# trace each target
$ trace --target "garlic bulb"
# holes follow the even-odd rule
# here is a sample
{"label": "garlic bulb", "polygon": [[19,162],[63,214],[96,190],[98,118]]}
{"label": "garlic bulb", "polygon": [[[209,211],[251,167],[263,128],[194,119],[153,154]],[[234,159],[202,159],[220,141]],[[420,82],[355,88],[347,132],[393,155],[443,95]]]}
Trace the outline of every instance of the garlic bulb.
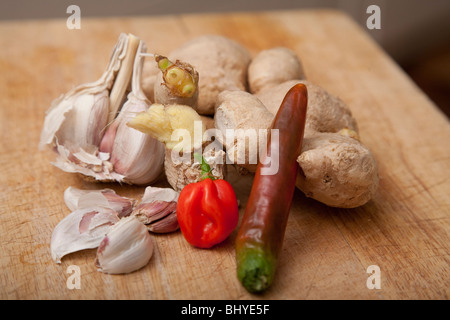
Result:
{"label": "garlic bulb", "polygon": [[146,227],[134,217],[130,216],[122,219],[114,225],[101,242],[98,248],[97,255],[96,264],[100,271],[111,274],[118,274],[129,273],[137,270],[146,265],[152,256],[153,252],[153,243],[149,233]]}
{"label": "garlic bulb", "polygon": [[[84,148],[83,142],[95,140],[96,137],[88,137],[86,136],[96,130],[86,130],[87,125],[96,127],[96,124],[92,124],[93,117],[89,117],[97,112],[90,112],[99,101],[107,104],[106,116],[102,114],[101,119],[106,117],[105,122],[106,124],[109,107],[109,99],[100,99],[107,96],[114,83],[115,76],[121,67],[121,63],[124,58],[128,41],[128,35],[121,34],[115,47],[108,66],[100,79],[92,83],[83,84],[71,90],[52,102],[51,108],[47,111],[40,139],[40,146],[41,150],[45,145],[53,145],[58,144],[59,137],[63,139],[73,136],[70,140],[76,140],[72,148]],[[68,116],[70,117],[69,121],[65,121]],[[96,97],[97,93],[101,96]],[[98,108],[102,110],[105,108]],[[73,109],[74,111],[70,114]]]}
{"label": "garlic bulb", "polygon": [[[121,34],[115,47],[109,64],[103,75],[98,81],[78,86],[53,102],[51,107],[46,115],[41,135],[40,148],[51,145],[57,153],[57,157],[53,164],[65,172],[79,173],[99,181],[114,181],[135,184],[153,183],[163,173],[164,149],[162,144],[155,139],[120,124],[124,121],[128,121],[130,117],[138,112],[145,111],[150,103],[145,96],[140,86],[141,71],[143,66],[143,59],[141,55],[146,51],[145,44],[135,36],[131,35]],[[131,84],[131,91],[127,96],[127,91]],[[117,117],[118,111],[123,106]]]}
{"label": "garlic bulb", "polygon": [[60,263],[63,256],[81,250],[94,248],[98,247],[104,236],[115,223],[119,221],[117,212],[109,208],[96,206],[75,210],[58,223],[53,232],[50,245],[51,255],[54,261]]}

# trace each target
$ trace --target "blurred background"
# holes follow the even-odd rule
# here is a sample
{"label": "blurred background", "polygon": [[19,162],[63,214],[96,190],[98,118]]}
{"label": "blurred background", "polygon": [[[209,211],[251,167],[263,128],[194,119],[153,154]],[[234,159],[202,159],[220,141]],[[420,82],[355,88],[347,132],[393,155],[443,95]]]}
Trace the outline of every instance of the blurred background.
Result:
{"label": "blurred background", "polygon": [[[58,18],[67,19],[68,15],[66,11],[67,7],[72,4],[78,5],[81,9],[81,17],[88,17],[160,15],[188,13],[230,12],[325,8],[337,9],[347,12],[392,57],[397,62],[448,117],[450,117],[450,0],[432,0],[428,1],[420,0],[228,0],[222,1],[210,0],[82,0],[0,0],[0,21],[20,19],[39,19]],[[378,5],[381,10],[381,29],[367,30],[366,22],[369,15],[365,11],[369,5]]]}

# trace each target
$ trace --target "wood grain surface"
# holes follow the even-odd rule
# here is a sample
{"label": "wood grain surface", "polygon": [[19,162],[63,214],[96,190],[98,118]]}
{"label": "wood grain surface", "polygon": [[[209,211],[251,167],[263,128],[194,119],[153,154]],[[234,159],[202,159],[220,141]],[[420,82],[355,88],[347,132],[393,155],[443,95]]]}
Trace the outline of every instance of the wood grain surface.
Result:
{"label": "wood grain surface", "polygon": [[[304,11],[162,16],[158,17],[82,19],[80,30],[67,30],[65,20],[0,22],[0,126],[2,142],[0,146],[0,299],[449,299],[450,128],[448,120],[389,57],[348,17],[338,11]],[[379,165],[380,183],[378,193],[368,204],[355,209],[338,209],[325,206],[296,191],[274,285],[262,295],[248,294],[237,280],[234,256],[235,231],[228,240],[211,250],[195,249],[186,242],[180,232],[153,237],[156,249],[152,260],[145,268],[128,275],[108,275],[98,272],[94,264],[95,250],[82,251],[65,257],[59,266],[52,261],[49,246],[52,230],[69,211],[63,202],[63,191],[70,186],[88,189],[111,188],[121,195],[139,198],[143,193],[143,187],[88,183],[78,176],[63,172],[51,165],[52,154],[38,151],[38,143],[45,113],[52,100],[76,85],[95,80],[102,74],[120,32],[132,32],[145,40],[149,52],[167,53],[189,39],[207,33],[221,34],[240,42],[254,55],[260,50],[276,46],[286,46],[294,50],[302,60],[309,80],[343,99],[350,107],[359,124],[362,141],[373,151]],[[252,182],[252,178],[232,175],[230,179],[241,202],[241,218]],[[66,284],[69,265],[80,266],[82,288],[70,290]],[[381,289],[367,289],[366,282],[369,276],[366,269],[373,264],[380,267]]]}

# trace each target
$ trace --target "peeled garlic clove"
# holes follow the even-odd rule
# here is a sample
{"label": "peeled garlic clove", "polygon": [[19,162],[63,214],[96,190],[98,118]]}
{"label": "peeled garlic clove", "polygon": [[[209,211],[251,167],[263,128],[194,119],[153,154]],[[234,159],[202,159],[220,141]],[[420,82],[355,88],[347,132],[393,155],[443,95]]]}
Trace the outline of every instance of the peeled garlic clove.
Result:
{"label": "peeled garlic clove", "polygon": [[115,223],[119,221],[119,217],[115,211],[109,208],[101,207],[96,206],[80,209],[74,211],[59,222],[53,231],[50,246],[52,258],[55,262],[60,263],[63,256],[81,250],[94,248],[98,247],[104,236]]}
{"label": "peeled garlic clove", "polygon": [[133,272],[145,266],[149,261],[153,253],[153,243],[149,233],[146,227],[134,217],[130,216],[122,219],[114,225],[100,243],[97,253],[96,265],[101,272],[112,274],[121,274]]}
{"label": "peeled garlic clove", "polygon": [[72,187],[68,187],[64,193],[64,200],[68,208],[72,211],[80,209],[98,206],[109,208],[117,212],[119,218],[121,218],[130,215],[136,202],[136,200],[117,195],[114,190],[110,189],[94,190],[83,190]]}

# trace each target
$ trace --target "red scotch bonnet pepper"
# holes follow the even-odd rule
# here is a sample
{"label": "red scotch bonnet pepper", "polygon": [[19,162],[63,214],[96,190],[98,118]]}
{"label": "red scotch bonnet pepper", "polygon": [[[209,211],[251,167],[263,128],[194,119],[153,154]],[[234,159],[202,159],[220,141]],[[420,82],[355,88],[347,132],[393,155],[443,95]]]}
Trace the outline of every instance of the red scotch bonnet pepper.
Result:
{"label": "red scotch bonnet pepper", "polygon": [[191,245],[201,248],[209,248],[225,240],[237,226],[239,217],[238,205],[235,193],[231,185],[226,181],[222,179],[216,179],[210,174],[211,168],[200,155],[194,154],[196,159],[200,158],[202,173],[200,181],[189,184],[183,188],[179,196],[177,207],[177,216],[181,231],[184,237]]}

